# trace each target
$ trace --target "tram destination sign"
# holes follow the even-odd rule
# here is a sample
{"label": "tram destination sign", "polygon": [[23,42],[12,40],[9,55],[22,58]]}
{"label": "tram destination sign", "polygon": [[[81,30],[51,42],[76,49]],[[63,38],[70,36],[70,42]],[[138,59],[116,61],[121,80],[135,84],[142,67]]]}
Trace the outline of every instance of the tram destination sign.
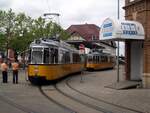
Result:
{"label": "tram destination sign", "polygon": [[138,23],[140,22],[132,21],[125,21],[113,20],[109,18],[108,18],[105,20],[104,21],[101,27],[100,36],[100,40],[117,40],[132,39],[132,40],[135,39],[144,40],[144,29],[142,25],[143,24]]}

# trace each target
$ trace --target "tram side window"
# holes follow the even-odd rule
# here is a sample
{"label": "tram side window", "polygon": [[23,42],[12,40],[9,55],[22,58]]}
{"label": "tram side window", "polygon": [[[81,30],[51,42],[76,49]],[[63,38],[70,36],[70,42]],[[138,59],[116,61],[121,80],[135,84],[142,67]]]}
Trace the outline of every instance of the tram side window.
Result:
{"label": "tram side window", "polygon": [[101,62],[108,62],[108,60],[107,56],[101,56]]}
{"label": "tram side window", "polygon": [[111,62],[111,57],[109,55],[108,60],[108,62]]}
{"label": "tram side window", "polygon": [[89,56],[88,58],[88,62],[92,62],[92,56]]}
{"label": "tram side window", "polygon": [[27,61],[28,63],[31,62],[31,50],[30,48],[28,55],[28,60]]}
{"label": "tram side window", "polygon": [[93,56],[93,62],[96,63],[97,61],[96,60],[96,56]]}
{"label": "tram side window", "polygon": [[97,63],[99,63],[100,59],[98,55],[97,58]]}
{"label": "tram side window", "polygon": [[58,49],[55,49],[55,63],[58,63]]}
{"label": "tram side window", "polygon": [[69,52],[66,52],[65,55],[65,63],[70,63],[70,56]]}
{"label": "tram side window", "polygon": [[63,63],[63,52],[64,51],[60,50],[59,55],[59,63]]}
{"label": "tram side window", "polygon": [[81,58],[79,54],[77,54],[77,62],[81,62]]}
{"label": "tram side window", "polygon": [[52,48],[50,49],[51,59],[51,63],[54,63],[54,48]]}
{"label": "tram side window", "polygon": [[101,62],[104,62],[104,56],[101,56]]}
{"label": "tram side window", "polygon": [[98,63],[98,56],[96,56],[96,63]]}
{"label": "tram side window", "polygon": [[52,63],[52,58],[51,49],[49,49],[49,63]]}
{"label": "tram side window", "polygon": [[80,56],[78,55],[80,54],[73,53],[73,63],[79,63],[81,60]]}
{"label": "tram side window", "polygon": [[110,59],[111,62],[114,63],[115,63],[115,58],[111,56]]}
{"label": "tram side window", "polygon": [[59,55],[60,59],[59,61],[61,61],[59,62],[65,64],[66,63],[70,63],[70,53],[65,51],[63,51],[61,50]]}
{"label": "tram side window", "polygon": [[52,48],[50,49],[51,53],[51,63],[58,63],[58,49]]}
{"label": "tram side window", "polygon": [[44,62],[43,61],[42,58],[43,54],[42,50],[36,50],[38,51],[33,50],[32,53],[31,62],[36,64],[40,64]]}
{"label": "tram side window", "polygon": [[76,56],[76,55],[77,54],[73,53],[73,63],[77,62],[76,58],[77,60]]}
{"label": "tram side window", "polygon": [[106,62],[108,62],[108,56],[106,56],[105,59]]}
{"label": "tram side window", "polygon": [[95,56],[96,63],[99,63],[99,56]]}
{"label": "tram side window", "polygon": [[44,63],[47,63],[48,65],[49,61],[49,48],[45,48],[44,51]]}

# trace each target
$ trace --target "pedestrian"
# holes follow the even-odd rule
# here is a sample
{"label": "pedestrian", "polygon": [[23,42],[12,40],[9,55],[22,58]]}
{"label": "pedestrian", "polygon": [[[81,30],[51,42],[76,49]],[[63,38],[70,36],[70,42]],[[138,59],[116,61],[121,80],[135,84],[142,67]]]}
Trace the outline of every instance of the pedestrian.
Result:
{"label": "pedestrian", "polygon": [[19,63],[16,61],[12,63],[13,76],[13,83],[16,84],[14,83],[18,84],[18,75]]}
{"label": "pedestrian", "polygon": [[8,66],[6,61],[4,61],[4,63],[3,61],[1,65],[2,75],[3,83],[7,83],[8,81],[8,73],[7,75]]}

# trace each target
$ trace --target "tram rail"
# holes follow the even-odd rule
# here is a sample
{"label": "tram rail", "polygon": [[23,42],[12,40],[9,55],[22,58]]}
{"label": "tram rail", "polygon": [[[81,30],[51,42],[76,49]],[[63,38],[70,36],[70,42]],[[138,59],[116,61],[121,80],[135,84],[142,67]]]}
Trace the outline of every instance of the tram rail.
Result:
{"label": "tram rail", "polygon": [[69,95],[63,91],[59,89],[57,85],[55,85],[56,90],[60,93],[69,98],[77,102],[90,108],[101,112],[104,113],[112,113],[112,112],[99,107],[89,104],[80,100],[73,97]]}

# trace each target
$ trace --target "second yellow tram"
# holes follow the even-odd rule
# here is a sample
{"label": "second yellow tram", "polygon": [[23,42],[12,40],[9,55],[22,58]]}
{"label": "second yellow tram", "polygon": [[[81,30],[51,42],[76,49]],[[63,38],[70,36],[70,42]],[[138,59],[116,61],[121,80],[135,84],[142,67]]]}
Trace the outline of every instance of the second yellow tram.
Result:
{"label": "second yellow tram", "polygon": [[107,69],[114,68],[115,64],[115,57],[107,53],[100,52],[98,51],[94,51],[96,52],[91,52],[87,55],[86,68],[89,70],[94,70]]}

